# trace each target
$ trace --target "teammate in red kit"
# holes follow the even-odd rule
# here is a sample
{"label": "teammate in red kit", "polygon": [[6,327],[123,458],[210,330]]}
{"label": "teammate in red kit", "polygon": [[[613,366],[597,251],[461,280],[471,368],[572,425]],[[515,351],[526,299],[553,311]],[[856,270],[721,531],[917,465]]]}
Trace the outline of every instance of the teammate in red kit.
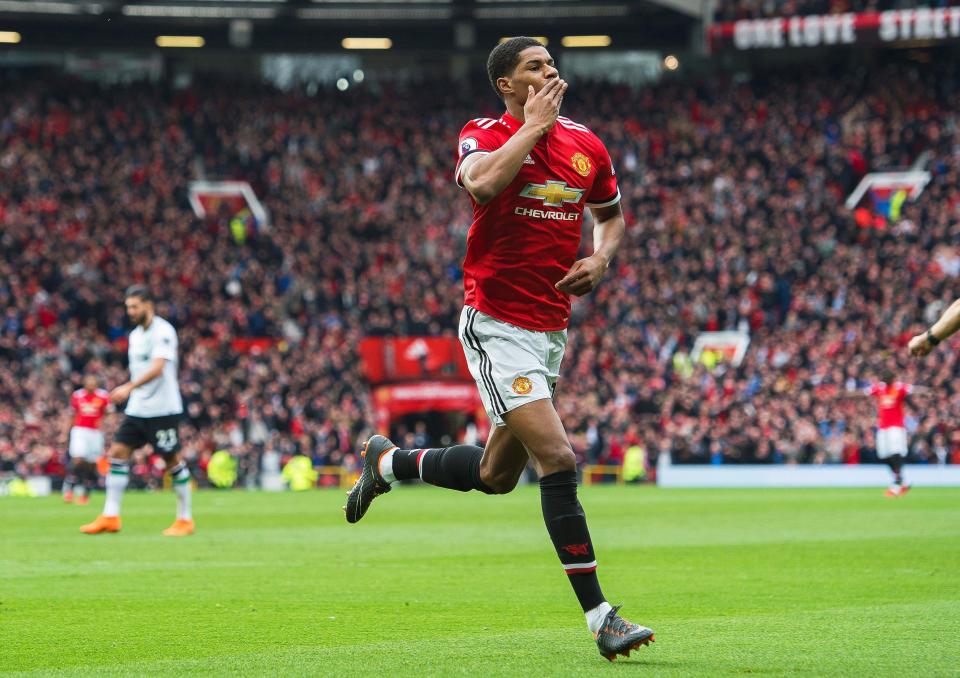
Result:
{"label": "teammate in red kit", "polygon": [[878,413],[877,454],[879,459],[889,465],[893,474],[893,482],[885,493],[889,497],[896,497],[904,495],[911,487],[903,483],[902,467],[908,455],[908,440],[905,425],[905,402],[908,395],[915,391],[915,387],[895,380],[893,373],[888,371],[881,382],[872,385],[866,389],[865,393],[875,399]]}
{"label": "teammate in red kit", "polygon": [[[457,146],[456,182],[468,192],[475,210],[464,262],[465,300],[458,333],[493,429],[484,448],[468,445],[422,450],[399,450],[387,437],[375,435],[364,444],[364,467],[344,506],[348,522],[360,521],[375,497],[391,490],[391,483],[411,478],[454,490],[502,494],[512,491],[531,458],[540,475],[541,505],[546,527],[602,655],[611,660],[653,640],[653,630],[625,621],[603,596],[596,575],[597,562],[582,506],[577,499],[576,460],[552,400],[566,343],[572,295],[583,295],[597,287],[622,239],[625,228],[614,169],[604,144],[585,126],[558,115],[567,84],[560,77],[549,52],[536,39],[521,37],[505,41],[491,52],[486,66],[491,84],[507,109],[500,118],[476,118],[463,127]],[[594,254],[577,260],[585,207],[592,209]]]}
{"label": "teammate in red kit", "polygon": [[104,453],[104,436],[101,430],[101,421],[111,406],[108,392],[98,387],[98,379],[92,375],[85,375],[82,388],[74,391],[71,397],[71,407],[75,413],[69,435],[68,453],[69,457],[68,472],[63,485],[63,497],[65,502],[74,501],[79,504],[89,503],[88,492],[97,482],[96,460]]}

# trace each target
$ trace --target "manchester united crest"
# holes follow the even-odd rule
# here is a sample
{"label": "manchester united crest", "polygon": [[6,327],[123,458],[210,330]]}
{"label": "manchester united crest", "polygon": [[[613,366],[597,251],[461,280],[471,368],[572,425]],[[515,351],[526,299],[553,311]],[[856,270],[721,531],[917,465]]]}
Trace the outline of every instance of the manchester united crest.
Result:
{"label": "manchester united crest", "polygon": [[577,152],[572,156],[571,161],[573,167],[577,173],[584,177],[588,177],[592,169],[591,163],[588,157],[581,152]]}
{"label": "manchester united crest", "polygon": [[512,384],[512,390],[519,395],[525,395],[530,393],[533,385],[530,379],[526,377],[516,377]]}

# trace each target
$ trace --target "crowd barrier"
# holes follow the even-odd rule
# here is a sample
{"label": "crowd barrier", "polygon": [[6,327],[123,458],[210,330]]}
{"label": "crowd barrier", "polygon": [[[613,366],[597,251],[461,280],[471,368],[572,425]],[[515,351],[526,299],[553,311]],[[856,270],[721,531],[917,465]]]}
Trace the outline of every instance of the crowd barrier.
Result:
{"label": "crowd barrier", "polygon": [[[657,465],[657,486],[668,488],[769,488],[870,487],[879,488],[886,487],[891,481],[890,469],[882,465],[678,465],[661,462]],[[906,465],[903,471],[906,482],[914,487],[960,487],[960,466],[916,465]]]}
{"label": "crowd barrier", "polygon": [[[666,488],[770,488],[869,487],[880,488],[889,485],[891,474],[887,467],[879,464],[871,465],[675,465],[661,460],[657,467],[656,485]],[[960,465],[908,465],[904,467],[904,479],[913,487],[960,487]],[[346,490],[352,487],[359,475],[355,471],[336,466],[316,466],[319,487],[338,487]],[[583,465],[582,470],[582,482],[584,486],[611,481],[617,484],[625,484],[622,465]],[[20,483],[19,492],[28,492],[28,496],[45,496],[51,493],[51,479],[46,476],[30,476]],[[288,485],[279,473],[260,475],[260,489],[271,491],[285,491]],[[0,496],[16,495],[13,476],[0,477]],[[169,482],[165,477],[163,489],[170,489]]]}
{"label": "crowd barrier", "polygon": [[586,486],[592,485],[595,482],[601,481],[606,478],[612,477],[617,484],[624,484],[623,467],[619,465],[583,465],[581,469],[582,473],[582,484]]}

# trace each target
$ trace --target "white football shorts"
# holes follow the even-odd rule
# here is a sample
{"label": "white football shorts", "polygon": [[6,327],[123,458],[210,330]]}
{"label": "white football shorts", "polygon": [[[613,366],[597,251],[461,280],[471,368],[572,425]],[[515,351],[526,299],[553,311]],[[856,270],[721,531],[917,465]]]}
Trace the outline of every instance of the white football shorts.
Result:
{"label": "white football shorts", "polygon": [[908,448],[907,433],[904,427],[889,427],[879,429],[877,435],[877,456],[881,459],[885,459],[891,456],[897,455],[908,456]]}
{"label": "white football shorts", "polygon": [[494,318],[466,305],[461,314],[458,333],[470,371],[477,384],[484,407],[491,421],[498,427],[505,426],[502,415],[529,402],[551,398],[555,390],[567,340],[567,330],[543,332],[528,330]]}
{"label": "white football shorts", "polygon": [[94,463],[104,452],[104,436],[102,431],[85,427],[73,426],[70,431],[68,452],[71,458],[81,458]]}

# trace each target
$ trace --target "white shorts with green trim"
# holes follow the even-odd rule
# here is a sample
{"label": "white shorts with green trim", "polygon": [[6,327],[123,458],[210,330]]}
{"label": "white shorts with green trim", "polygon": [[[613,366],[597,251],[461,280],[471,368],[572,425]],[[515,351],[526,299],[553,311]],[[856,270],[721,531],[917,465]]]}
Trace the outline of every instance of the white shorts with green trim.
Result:
{"label": "white shorts with green trim", "polygon": [[458,332],[470,371],[477,384],[484,407],[491,421],[497,426],[504,426],[503,414],[530,402],[551,398],[555,390],[567,340],[567,330],[542,332],[525,329],[494,318],[466,305],[461,314]]}

